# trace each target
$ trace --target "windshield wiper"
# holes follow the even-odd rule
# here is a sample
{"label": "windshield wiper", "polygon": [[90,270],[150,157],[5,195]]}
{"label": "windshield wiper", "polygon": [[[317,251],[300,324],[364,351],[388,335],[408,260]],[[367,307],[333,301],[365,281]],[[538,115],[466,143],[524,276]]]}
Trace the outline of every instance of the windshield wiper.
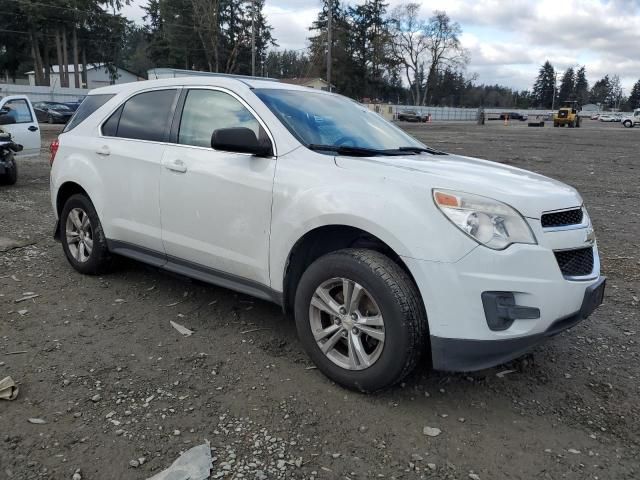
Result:
{"label": "windshield wiper", "polygon": [[362,147],[350,146],[341,146],[317,144],[310,144],[306,147],[315,151],[328,151],[335,152],[339,155],[358,156],[375,156],[379,155],[390,156],[401,154],[399,150],[381,150]]}
{"label": "windshield wiper", "polygon": [[421,147],[407,146],[405,147],[399,147],[396,151],[404,152],[419,153],[428,153],[434,155],[447,155],[447,153],[428,147]]}

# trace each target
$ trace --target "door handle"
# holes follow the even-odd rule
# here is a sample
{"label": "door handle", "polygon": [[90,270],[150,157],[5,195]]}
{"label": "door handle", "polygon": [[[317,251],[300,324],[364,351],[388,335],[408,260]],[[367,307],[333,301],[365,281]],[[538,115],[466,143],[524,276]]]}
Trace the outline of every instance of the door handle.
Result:
{"label": "door handle", "polygon": [[105,145],[104,145],[100,147],[96,151],[97,154],[103,156],[109,156],[110,154],[110,149]]}
{"label": "door handle", "polygon": [[187,167],[183,161],[181,160],[177,159],[172,161],[165,164],[165,168],[172,171],[179,173],[184,173],[187,171]]}
{"label": "door handle", "polygon": [[28,129],[29,131],[34,132],[38,130],[38,127],[31,125],[33,126],[29,126]]}

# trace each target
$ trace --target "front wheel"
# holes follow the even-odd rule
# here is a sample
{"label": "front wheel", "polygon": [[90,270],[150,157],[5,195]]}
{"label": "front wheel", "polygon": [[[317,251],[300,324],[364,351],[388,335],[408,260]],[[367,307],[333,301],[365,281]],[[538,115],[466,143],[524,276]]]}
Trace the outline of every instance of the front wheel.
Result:
{"label": "front wheel", "polygon": [[633,127],[633,123],[631,121],[627,120],[624,123],[623,121],[623,126],[627,128],[631,128]]}
{"label": "front wheel", "polygon": [[298,334],[305,349],[317,366],[327,377],[348,388],[369,392],[380,390],[395,384],[411,372],[428,346],[427,320],[418,291],[413,281],[401,267],[383,254],[366,249],[345,249],[325,255],[314,262],[304,273],[299,283],[295,299],[295,317]]}
{"label": "front wheel", "polygon": [[85,274],[96,275],[104,272],[108,269],[110,262],[110,257],[107,246],[106,238],[94,206],[87,196],[79,193],[70,197],[63,207],[60,219],[60,236],[65,254],[70,264],[78,271]]}

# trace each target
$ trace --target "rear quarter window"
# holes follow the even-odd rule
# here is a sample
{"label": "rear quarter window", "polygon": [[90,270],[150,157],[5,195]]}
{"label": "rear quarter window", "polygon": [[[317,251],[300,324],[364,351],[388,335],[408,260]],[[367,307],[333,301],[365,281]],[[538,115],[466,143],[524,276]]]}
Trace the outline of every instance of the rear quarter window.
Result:
{"label": "rear quarter window", "polygon": [[63,133],[70,131],[81,123],[114,96],[114,94],[97,94],[87,96],[81,103],[72,117],[63,130]]}

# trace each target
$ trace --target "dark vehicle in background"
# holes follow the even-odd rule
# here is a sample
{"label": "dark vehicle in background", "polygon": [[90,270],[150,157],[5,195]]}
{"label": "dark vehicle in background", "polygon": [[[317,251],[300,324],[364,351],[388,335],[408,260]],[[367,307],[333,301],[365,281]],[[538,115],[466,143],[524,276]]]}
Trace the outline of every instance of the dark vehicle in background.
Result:
{"label": "dark vehicle in background", "polygon": [[63,103],[46,101],[44,102],[36,102],[33,106],[38,122],[47,122],[51,124],[56,123],[66,123],[70,119],[74,112],[69,106]]}
{"label": "dark vehicle in background", "polygon": [[75,112],[80,105],[82,103],[79,101],[77,102],[64,102],[63,104],[67,106],[72,112]]}
{"label": "dark vehicle in background", "polygon": [[502,120],[516,120],[525,121],[529,118],[526,114],[522,114],[517,112],[503,112],[502,114],[501,112],[499,119]]}
{"label": "dark vehicle in background", "polygon": [[[14,142],[10,133],[0,130],[0,185],[12,185],[17,182],[18,172],[17,165],[13,154],[22,151],[23,147]],[[2,114],[6,114],[7,112],[3,110]]]}
{"label": "dark vehicle in background", "polygon": [[428,114],[422,114],[414,110],[404,110],[399,112],[397,118],[398,121],[417,122],[423,122],[421,123],[427,122],[428,118]]}

